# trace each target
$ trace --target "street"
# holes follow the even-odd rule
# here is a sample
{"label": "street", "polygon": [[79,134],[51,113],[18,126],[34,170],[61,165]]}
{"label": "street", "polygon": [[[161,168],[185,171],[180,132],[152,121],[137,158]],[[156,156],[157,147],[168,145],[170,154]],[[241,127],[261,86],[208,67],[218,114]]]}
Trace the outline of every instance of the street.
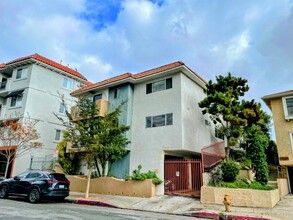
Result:
{"label": "street", "polygon": [[85,205],[81,205],[66,203],[59,203],[48,201],[44,201],[37,204],[31,204],[19,198],[8,199],[0,199],[0,219],[16,219],[20,220],[33,219],[68,219],[72,220],[89,219],[106,220],[104,219],[119,220],[146,219],[144,220],[158,219],[162,220],[164,219],[169,220],[173,219],[186,220],[196,219],[193,217],[183,216],[162,214],[150,212],[146,212],[120,209]]}

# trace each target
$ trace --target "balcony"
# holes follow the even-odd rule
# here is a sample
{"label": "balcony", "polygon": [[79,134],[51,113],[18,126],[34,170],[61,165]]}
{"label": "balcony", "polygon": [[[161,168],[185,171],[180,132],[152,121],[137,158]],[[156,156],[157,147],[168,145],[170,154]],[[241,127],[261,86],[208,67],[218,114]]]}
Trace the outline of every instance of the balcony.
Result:
{"label": "balcony", "polygon": [[11,85],[11,79],[6,80],[8,81],[4,81],[0,82],[0,97],[5,97],[8,93],[10,89]]}
{"label": "balcony", "polygon": [[[96,117],[103,117],[107,114],[108,110],[108,101],[106,100],[100,99],[102,100],[97,100],[96,103],[97,112]],[[77,106],[73,106],[72,108],[71,106],[71,114],[73,121],[81,120],[82,119],[79,115],[79,108],[78,110]]]}
{"label": "balcony", "polygon": [[72,142],[67,142],[66,151],[66,153],[71,153],[84,152],[85,150],[85,148],[77,146],[72,145]]}

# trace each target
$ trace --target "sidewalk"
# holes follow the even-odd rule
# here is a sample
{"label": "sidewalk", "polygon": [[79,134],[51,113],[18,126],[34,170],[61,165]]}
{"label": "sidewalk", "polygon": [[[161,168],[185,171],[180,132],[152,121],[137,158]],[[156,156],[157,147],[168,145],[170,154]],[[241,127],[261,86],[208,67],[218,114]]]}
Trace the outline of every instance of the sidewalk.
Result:
{"label": "sidewalk", "polygon": [[[150,198],[129,197],[94,194],[90,194],[88,199],[84,199],[84,193],[71,192],[69,197],[65,200],[72,203],[103,206],[118,208],[135,210],[156,212],[183,215],[203,217],[208,216],[211,214],[217,214],[224,211],[224,205],[219,205],[201,204],[199,199],[195,198],[179,196],[170,196],[166,195],[162,196],[157,196]],[[258,208],[236,207],[231,206],[231,212],[228,214],[235,217],[235,219],[265,219],[288,220],[293,220],[293,195],[287,195],[273,208]]]}

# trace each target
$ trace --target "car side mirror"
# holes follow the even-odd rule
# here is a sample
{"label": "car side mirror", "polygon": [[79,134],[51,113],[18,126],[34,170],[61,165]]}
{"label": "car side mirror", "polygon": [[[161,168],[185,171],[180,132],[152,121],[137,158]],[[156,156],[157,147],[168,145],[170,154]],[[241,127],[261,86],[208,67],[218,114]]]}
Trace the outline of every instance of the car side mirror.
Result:
{"label": "car side mirror", "polygon": [[20,180],[20,177],[16,176],[15,175],[14,180]]}

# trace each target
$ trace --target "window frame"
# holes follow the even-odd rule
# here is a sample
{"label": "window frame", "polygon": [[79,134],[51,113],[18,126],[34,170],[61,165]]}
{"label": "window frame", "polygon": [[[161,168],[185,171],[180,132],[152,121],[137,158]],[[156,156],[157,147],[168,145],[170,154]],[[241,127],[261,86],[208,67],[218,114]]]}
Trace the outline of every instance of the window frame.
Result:
{"label": "window frame", "polygon": [[[93,96],[93,102],[97,102],[95,101],[100,100],[102,99],[102,92],[101,94],[97,94]],[[97,99],[96,98],[96,97],[101,97]]]}
{"label": "window frame", "polygon": [[28,74],[28,67],[24,67],[26,68],[21,68],[17,69],[16,74],[16,78],[14,79],[18,80],[27,78]]}
{"label": "window frame", "polygon": [[[147,116],[145,120],[145,127],[148,128],[160,127],[173,125],[174,121],[173,123],[173,113],[168,113],[159,115],[151,116]],[[164,119],[164,124],[160,121],[156,121],[155,123],[154,119],[157,120],[154,118],[158,118],[161,117]]]}
{"label": "window frame", "polygon": [[115,88],[114,91],[114,99],[118,99],[120,96],[121,91],[120,86],[119,88]]}
{"label": "window frame", "polygon": [[[62,134],[62,130],[60,129],[55,129],[55,135],[54,140],[56,141],[60,141],[61,139]],[[60,139],[57,138],[58,136],[59,138]],[[57,136],[57,134],[58,134],[58,135]]]}
{"label": "window frame", "polygon": [[[23,98],[23,94],[20,94],[10,97],[10,107],[12,108],[17,107],[21,107],[22,105]],[[14,105],[12,105],[14,98],[15,100],[15,101]]]}
{"label": "window frame", "polygon": [[285,119],[290,120],[288,119],[293,119],[293,114],[289,115],[287,104],[287,101],[285,100],[289,99],[293,99],[293,96],[288,96],[286,97],[282,97],[282,101],[283,105],[284,115]]}
{"label": "window frame", "polygon": [[[146,94],[149,94],[157,92],[166,90],[174,88],[173,87],[173,78],[171,77],[172,78],[167,78],[152,82],[153,83],[147,83],[146,86]],[[163,86],[159,84],[162,83],[163,83]],[[157,89],[154,89],[154,87],[156,88]],[[157,86],[157,88],[155,87],[156,86]]]}
{"label": "window frame", "polygon": [[62,104],[64,103],[60,102],[59,109],[58,108],[58,113],[62,114],[66,114],[66,109],[68,112],[68,105],[66,104]]}
{"label": "window frame", "polygon": [[73,79],[66,77],[64,77],[63,80],[63,85],[62,83],[63,88],[70,90],[73,90],[73,83],[74,85]]}

